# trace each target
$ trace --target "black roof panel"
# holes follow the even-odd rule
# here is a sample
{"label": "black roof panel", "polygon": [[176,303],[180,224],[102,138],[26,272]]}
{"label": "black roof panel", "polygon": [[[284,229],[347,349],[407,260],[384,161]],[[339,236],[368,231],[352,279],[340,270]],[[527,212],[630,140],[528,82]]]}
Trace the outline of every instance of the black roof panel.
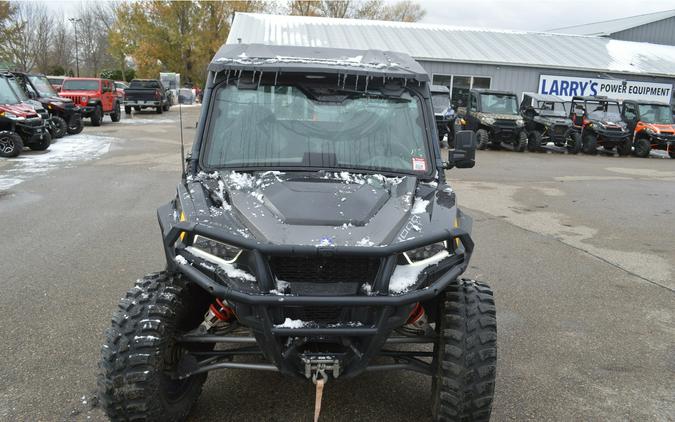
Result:
{"label": "black roof panel", "polygon": [[429,81],[429,75],[416,61],[406,54],[396,52],[376,50],[357,50],[315,47],[275,46],[260,44],[225,44],[217,52],[208,68],[210,71],[235,70],[274,72],[280,71],[305,73],[309,72],[366,75],[377,77],[391,77]]}

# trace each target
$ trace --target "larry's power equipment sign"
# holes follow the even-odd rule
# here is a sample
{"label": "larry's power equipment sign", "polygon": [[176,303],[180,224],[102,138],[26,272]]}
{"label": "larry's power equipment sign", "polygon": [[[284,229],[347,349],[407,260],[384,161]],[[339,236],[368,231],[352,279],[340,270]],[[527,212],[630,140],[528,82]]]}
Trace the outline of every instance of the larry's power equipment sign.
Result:
{"label": "larry's power equipment sign", "polygon": [[670,104],[673,86],[671,84],[644,82],[622,80],[604,79],[584,78],[565,76],[541,75],[538,90],[539,94],[550,94],[569,100],[574,96],[606,96],[613,99],[622,100],[640,100],[657,101]]}

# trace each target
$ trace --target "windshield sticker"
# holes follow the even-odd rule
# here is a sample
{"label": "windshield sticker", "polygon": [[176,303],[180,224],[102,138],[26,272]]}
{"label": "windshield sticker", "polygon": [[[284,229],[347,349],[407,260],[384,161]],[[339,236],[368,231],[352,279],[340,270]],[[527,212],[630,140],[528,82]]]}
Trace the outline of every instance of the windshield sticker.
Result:
{"label": "windshield sticker", "polygon": [[426,161],[424,158],[418,157],[412,157],[412,167],[413,171],[426,171]]}

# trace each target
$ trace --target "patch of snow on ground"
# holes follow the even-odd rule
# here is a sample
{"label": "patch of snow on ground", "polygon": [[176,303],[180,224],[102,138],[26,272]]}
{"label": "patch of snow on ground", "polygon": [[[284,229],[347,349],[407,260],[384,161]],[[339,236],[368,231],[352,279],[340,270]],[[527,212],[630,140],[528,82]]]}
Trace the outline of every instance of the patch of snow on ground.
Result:
{"label": "patch of snow on ground", "polygon": [[256,280],[254,276],[247,272],[239,269],[234,266],[234,265],[227,263],[223,260],[219,259],[213,257],[206,253],[198,249],[191,246],[187,246],[186,250],[195,256],[210,262],[218,266],[225,272],[228,277],[233,278],[240,278],[249,281],[253,282]]}
{"label": "patch of snow on ground", "polygon": [[108,152],[111,144],[116,138],[83,134],[71,135],[53,141],[48,150],[39,152],[26,150],[18,157],[11,159],[11,166],[7,167],[7,170],[0,173],[0,190],[7,189],[24,181],[32,179],[57,168],[69,168],[80,162],[95,159]]}
{"label": "patch of snow on ground", "polygon": [[300,320],[294,320],[290,318],[286,318],[282,324],[275,325],[275,327],[280,328],[289,328],[293,329],[302,328],[307,324],[304,321]]}
{"label": "patch of snow on ground", "polygon": [[427,205],[429,204],[429,200],[425,200],[421,198],[417,197],[415,200],[414,205],[412,209],[412,214],[421,214],[426,212]]}
{"label": "patch of snow on ground", "polygon": [[442,251],[432,257],[416,263],[407,265],[397,265],[389,283],[389,289],[390,293],[404,293],[417,282],[420,274],[427,268],[438,263],[450,255],[447,251]]}

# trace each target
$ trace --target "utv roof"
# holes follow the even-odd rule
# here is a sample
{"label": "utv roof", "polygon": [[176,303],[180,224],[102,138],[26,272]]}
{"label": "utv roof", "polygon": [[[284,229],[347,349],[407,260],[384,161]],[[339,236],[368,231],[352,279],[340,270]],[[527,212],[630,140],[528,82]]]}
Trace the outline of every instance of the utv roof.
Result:
{"label": "utv roof", "polygon": [[523,92],[523,96],[527,96],[537,101],[554,102],[563,103],[566,101],[558,96],[546,94],[541,94],[530,92]]}
{"label": "utv roof", "polygon": [[314,47],[274,46],[259,44],[225,44],[218,51],[208,67],[209,71],[219,72],[225,70],[268,72],[330,73],[341,74],[366,75],[376,77],[388,77],[410,79],[425,82],[429,80],[428,73],[414,60],[406,54],[396,52],[376,50],[358,50]]}
{"label": "utv roof", "polygon": [[571,101],[604,101],[619,102],[615,99],[613,99],[606,96],[574,96]]}
{"label": "utv roof", "polygon": [[623,100],[623,103],[633,103],[641,105],[652,105],[663,106],[667,106],[671,107],[671,104],[667,102],[643,100],[636,100],[630,99],[632,100]]}
{"label": "utv roof", "polygon": [[449,95],[449,89],[447,86],[441,85],[430,85],[430,91],[433,93],[448,93]]}
{"label": "utv roof", "polygon": [[515,96],[517,95],[513,92],[509,91],[505,91],[488,89],[472,89],[471,91],[482,94],[489,94],[508,95]]}

